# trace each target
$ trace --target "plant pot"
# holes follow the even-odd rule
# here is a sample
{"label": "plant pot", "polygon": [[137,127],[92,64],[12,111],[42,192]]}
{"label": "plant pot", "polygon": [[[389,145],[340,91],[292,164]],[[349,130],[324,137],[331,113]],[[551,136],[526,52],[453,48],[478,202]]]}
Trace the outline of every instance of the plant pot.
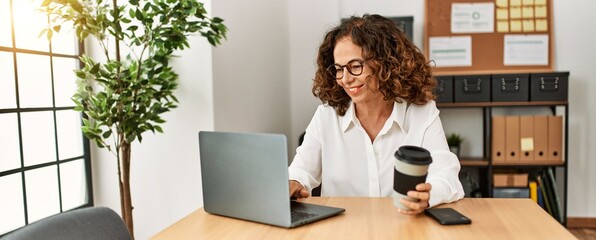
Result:
{"label": "plant pot", "polygon": [[460,146],[449,146],[450,151],[453,152],[459,159],[460,153]]}

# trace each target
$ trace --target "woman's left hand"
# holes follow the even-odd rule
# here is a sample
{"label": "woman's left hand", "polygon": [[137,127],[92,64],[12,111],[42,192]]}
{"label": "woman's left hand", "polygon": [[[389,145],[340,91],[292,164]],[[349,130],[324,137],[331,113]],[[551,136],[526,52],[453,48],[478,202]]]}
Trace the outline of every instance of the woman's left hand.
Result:
{"label": "woman's left hand", "polygon": [[411,215],[415,215],[423,212],[427,208],[429,207],[430,191],[432,187],[430,183],[421,183],[416,186],[416,191],[408,191],[407,196],[412,198],[419,199],[419,201],[413,201],[403,198],[400,200],[402,204],[410,208],[412,210],[406,210],[398,209],[400,213]]}

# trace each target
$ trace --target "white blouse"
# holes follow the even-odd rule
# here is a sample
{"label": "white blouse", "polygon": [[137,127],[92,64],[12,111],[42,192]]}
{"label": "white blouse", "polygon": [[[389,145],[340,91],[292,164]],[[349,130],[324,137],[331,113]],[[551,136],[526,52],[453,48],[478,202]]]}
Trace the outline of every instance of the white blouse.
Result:
{"label": "white blouse", "polygon": [[403,145],[413,145],[423,147],[430,151],[433,159],[428,171],[427,180],[432,186],[430,194],[430,207],[443,203],[451,202],[463,198],[464,192],[458,177],[460,163],[456,156],[449,150],[439,116],[439,111],[436,107],[435,102],[431,101],[424,105],[409,104],[405,100],[401,103],[395,102],[392,113],[373,142],[372,142],[356,117],[353,102],[344,116],[338,116],[333,107],[323,105],[319,106],[306,130],[306,134],[302,145],[297,148],[297,153],[289,168],[289,179],[298,181],[310,191],[323,182],[321,196],[355,196],[390,197],[393,190],[394,153]]}

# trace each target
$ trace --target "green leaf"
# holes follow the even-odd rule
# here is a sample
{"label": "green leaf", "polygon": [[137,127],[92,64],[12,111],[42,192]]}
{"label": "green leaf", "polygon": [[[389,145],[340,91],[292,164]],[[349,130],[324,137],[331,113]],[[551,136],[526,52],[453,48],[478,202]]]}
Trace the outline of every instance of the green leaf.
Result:
{"label": "green leaf", "polygon": [[223,22],[223,19],[222,19],[218,17],[214,17],[212,20],[213,23],[219,23]]}
{"label": "green leaf", "polygon": [[77,1],[79,0],[68,0],[68,2],[72,8],[73,9],[77,12],[81,13],[82,11],[83,13],[83,8],[81,4]]}
{"label": "green leaf", "polygon": [[135,13],[136,20],[137,19],[142,21],[143,19],[143,14],[138,8]]}
{"label": "green leaf", "polygon": [[98,72],[100,68],[100,64],[98,64],[100,63],[96,64],[93,66],[89,72],[91,74],[96,75]]}
{"label": "green leaf", "polygon": [[127,143],[132,143],[135,139],[135,135],[131,134],[127,135],[125,139]]}
{"label": "green leaf", "polygon": [[59,33],[61,29],[61,25],[57,25],[53,27],[53,30],[58,33]]}
{"label": "green leaf", "polygon": [[41,30],[37,37],[38,38],[42,37],[43,35],[47,35],[47,31],[49,31],[49,29],[45,28]]}
{"label": "green leaf", "polygon": [[112,133],[112,131],[107,131],[103,133],[102,136],[105,140],[106,139],[110,137]]}
{"label": "green leaf", "polygon": [[53,1],[51,0],[44,0],[41,5],[42,7],[46,7],[50,5],[49,4]]}
{"label": "green leaf", "polygon": [[46,36],[48,41],[51,41],[53,35],[53,31],[47,31],[47,35]]}

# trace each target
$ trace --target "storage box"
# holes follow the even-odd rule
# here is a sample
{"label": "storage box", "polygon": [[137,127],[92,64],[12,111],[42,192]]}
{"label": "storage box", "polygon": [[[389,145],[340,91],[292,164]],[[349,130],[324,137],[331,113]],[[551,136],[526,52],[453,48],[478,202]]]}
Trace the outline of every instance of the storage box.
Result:
{"label": "storage box", "polygon": [[455,102],[488,102],[491,100],[490,95],[491,95],[490,88],[490,75],[467,75],[462,76],[455,76],[454,79],[455,82],[454,99]]}
{"label": "storage box", "polygon": [[528,174],[526,173],[510,174],[504,174],[497,173],[493,174],[493,186],[496,187],[527,187],[528,185]]}
{"label": "storage box", "polygon": [[450,103],[454,101],[453,86],[453,76],[436,76],[437,85],[435,89],[435,94],[437,97],[435,101],[439,103]]}
{"label": "storage box", "polygon": [[529,198],[530,196],[530,192],[529,188],[494,188],[493,191],[493,197],[496,198]]}
{"label": "storage box", "polygon": [[397,17],[387,17],[390,19],[406,34],[409,39],[409,40],[413,42],[413,25],[414,17],[412,16],[401,16]]}
{"label": "storage box", "polygon": [[491,80],[492,86],[492,101],[495,102],[520,101],[529,101],[530,97],[529,86],[529,74],[501,74],[499,75],[493,75]]}
{"label": "storage box", "polygon": [[568,94],[569,72],[552,72],[550,73],[534,73],[529,76],[531,77],[530,84],[530,101],[564,101],[568,99]]}

